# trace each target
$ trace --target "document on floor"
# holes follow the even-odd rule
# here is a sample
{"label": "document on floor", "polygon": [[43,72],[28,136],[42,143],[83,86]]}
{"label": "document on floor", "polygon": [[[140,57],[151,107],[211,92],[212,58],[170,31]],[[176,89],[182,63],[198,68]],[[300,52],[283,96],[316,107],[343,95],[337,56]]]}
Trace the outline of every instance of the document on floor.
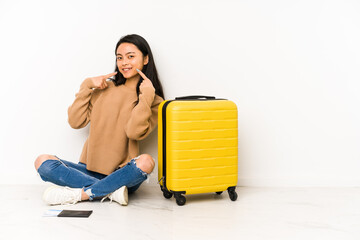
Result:
{"label": "document on floor", "polygon": [[66,210],[48,209],[43,215],[43,217],[84,217],[89,217],[92,213],[94,211],[90,210]]}

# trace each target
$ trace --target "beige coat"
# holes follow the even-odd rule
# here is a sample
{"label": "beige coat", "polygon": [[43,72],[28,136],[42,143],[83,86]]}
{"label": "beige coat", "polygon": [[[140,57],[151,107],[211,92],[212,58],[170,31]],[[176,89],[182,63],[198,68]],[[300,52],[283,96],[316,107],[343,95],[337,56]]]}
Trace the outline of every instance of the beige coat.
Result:
{"label": "beige coat", "polygon": [[95,89],[90,88],[91,79],[86,79],[81,85],[80,89],[73,103],[68,109],[68,119],[70,126],[76,129],[83,128],[90,122],[90,130],[88,138],[85,143],[80,158],[80,162],[85,163],[88,170],[108,175],[118,168],[123,166],[133,158],[139,155],[139,147],[138,140],[144,139],[157,125],[158,106],[164,100],[155,93],[155,89],[151,87],[140,88],[139,102],[134,108],[134,103],[137,99],[136,91],[124,85],[115,86],[113,82],[108,82],[109,87],[103,90]]}

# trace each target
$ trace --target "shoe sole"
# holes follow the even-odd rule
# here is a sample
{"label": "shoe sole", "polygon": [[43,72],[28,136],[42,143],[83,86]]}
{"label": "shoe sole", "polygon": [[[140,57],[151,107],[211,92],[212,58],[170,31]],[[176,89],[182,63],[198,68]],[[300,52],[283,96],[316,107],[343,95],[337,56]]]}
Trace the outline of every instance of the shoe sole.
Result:
{"label": "shoe sole", "polygon": [[116,191],[116,196],[117,200],[112,199],[121,205],[124,206],[126,206],[128,203],[128,190],[126,186],[124,186],[120,188]]}
{"label": "shoe sole", "polygon": [[126,186],[121,187],[124,188],[122,196],[123,196],[123,199],[120,200],[122,200],[120,204],[123,206],[129,205],[128,204],[128,190]]}
{"label": "shoe sole", "polygon": [[43,194],[42,198],[45,203],[49,205],[58,205],[60,204],[56,204],[50,203],[48,201],[47,196],[49,192],[56,188],[58,188],[58,186],[50,186],[52,187],[48,187]]}

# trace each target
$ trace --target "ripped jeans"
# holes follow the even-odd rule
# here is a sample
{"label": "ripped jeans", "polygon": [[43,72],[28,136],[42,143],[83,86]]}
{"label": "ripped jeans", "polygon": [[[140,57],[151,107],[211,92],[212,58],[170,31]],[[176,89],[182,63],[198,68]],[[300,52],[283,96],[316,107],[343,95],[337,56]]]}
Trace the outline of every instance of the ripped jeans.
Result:
{"label": "ripped jeans", "polygon": [[130,193],[134,192],[139,188],[143,181],[147,179],[149,174],[146,173],[136,166],[136,161],[134,161],[140,157],[136,157],[124,166],[116,170],[109,175],[105,175],[95,172],[90,171],[86,169],[86,164],[80,163],[74,163],[60,159],[56,160],[51,159],[44,161],[38,169],[38,172],[42,180],[56,184],[56,185],[65,186],[72,188],[83,188],[85,192],[90,198],[90,200],[105,196],[115,191],[123,186],[127,186],[129,194]]}

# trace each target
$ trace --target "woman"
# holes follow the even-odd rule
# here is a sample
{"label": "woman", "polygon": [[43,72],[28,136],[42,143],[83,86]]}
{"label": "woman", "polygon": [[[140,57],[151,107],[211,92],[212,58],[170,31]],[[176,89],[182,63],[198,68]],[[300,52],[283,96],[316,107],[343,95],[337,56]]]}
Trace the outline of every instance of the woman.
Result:
{"label": "woman", "polygon": [[[128,205],[128,194],[137,190],[141,184],[153,170],[155,163],[153,158],[147,154],[139,155],[139,148],[138,141],[146,138],[156,126],[158,106],[164,99],[162,87],[158,77],[151,49],[145,39],[138,35],[133,34],[122,37],[117,44],[115,49],[116,59],[115,73],[85,79],[80,88],[73,103],[68,110],[68,119],[70,126],[76,129],[85,127],[91,121],[89,135],[84,145],[80,160],[77,164],[63,160],[54,155],[42,154],[35,160],[35,167],[43,180],[51,182],[57,185],[50,187],[44,192],[43,199],[46,203],[51,205],[75,203],[81,201],[108,197],[122,205]],[[110,77],[111,81],[107,81]]]}

